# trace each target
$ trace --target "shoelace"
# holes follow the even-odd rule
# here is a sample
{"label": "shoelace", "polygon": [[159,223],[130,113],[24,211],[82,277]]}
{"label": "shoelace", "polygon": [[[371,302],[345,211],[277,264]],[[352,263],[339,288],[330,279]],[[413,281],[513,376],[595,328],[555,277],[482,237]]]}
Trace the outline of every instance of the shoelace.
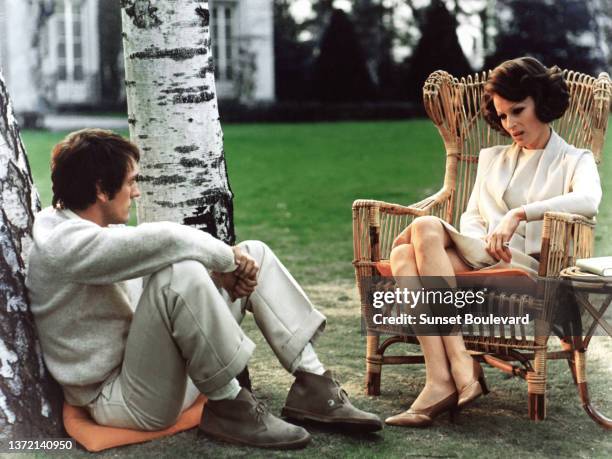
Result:
{"label": "shoelace", "polygon": [[338,381],[334,378],[332,378],[332,380],[335,386],[336,386],[337,396],[340,401],[346,403],[350,403],[348,396],[348,393],[343,389]]}
{"label": "shoelace", "polygon": [[268,410],[264,402],[260,401],[256,396],[252,394],[253,399],[256,403],[254,410],[255,410],[256,419],[260,422],[262,418],[268,411]]}

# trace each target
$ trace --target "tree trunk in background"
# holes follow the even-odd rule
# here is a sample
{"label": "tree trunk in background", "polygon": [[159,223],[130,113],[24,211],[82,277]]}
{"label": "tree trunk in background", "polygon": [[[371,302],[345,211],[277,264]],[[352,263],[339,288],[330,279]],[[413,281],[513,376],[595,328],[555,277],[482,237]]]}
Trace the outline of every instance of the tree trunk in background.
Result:
{"label": "tree trunk in background", "polygon": [[[122,103],[120,97],[122,93],[123,77],[123,70],[120,64],[120,56],[122,44],[121,33],[121,17],[119,4],[115,1],[99,1],[97,7],[99,35],[100,68],[99,75],[102,106],[103,109],[117,109]],[[125,110],[122,106],[121,111]]]}
{"label": "tree trunk in background", "polygon": [[129,126],[131,139],[139,145],[143,156],[140,163],[142,196],[138,205],[138,222],[167,220],[197,227],[230,244],[234,243],[232,196],[229,186],[223,148],[223,134],[220,126],[211,52],[208,2],[189,0],[178,0],[171,2],[155,2],[148,0],[121,0]]}
{"label": "tree trunk in background", "polygon": [[34,215],[40,207],[38,196],[33,184],[29,166],[3,78],[0,72],[0,439],[22,439],[35,437],[42,438],[56,436],[61,432],[60,412],[61,394],[59,387],[46,373],[36,335],[25,286],[25,260],[32,243],[31,234]]}

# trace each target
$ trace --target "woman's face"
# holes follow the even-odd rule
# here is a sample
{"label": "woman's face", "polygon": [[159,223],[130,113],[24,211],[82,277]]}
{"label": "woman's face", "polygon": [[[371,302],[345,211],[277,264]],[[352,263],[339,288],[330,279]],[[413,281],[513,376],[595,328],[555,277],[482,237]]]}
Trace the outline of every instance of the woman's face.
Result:
{"label": "woman's face", "polygon": [[538,119],[535,109],[535,103],[531,95],[519,102],[510,101],[494,93],[493,98],[493,103],[502,126],[519,146],[531,149],[543,149],[548,141],[550,134],[550,129],[547,123],[544,123]]}

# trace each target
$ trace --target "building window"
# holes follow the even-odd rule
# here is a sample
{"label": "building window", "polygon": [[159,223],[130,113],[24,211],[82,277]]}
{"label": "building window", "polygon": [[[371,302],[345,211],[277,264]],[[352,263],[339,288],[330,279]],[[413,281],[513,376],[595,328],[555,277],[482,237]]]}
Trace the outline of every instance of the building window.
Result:
{"label": "building window", "polygon": [[58,78],[61,81],[80,81],[84,80],[83,57],[82,30],[81,24],[82,18],[82,0],[58,0],[55,11],[57,15],[56,27],[57,27],[57,66]]}
{"label": "building window", "polygon": [[212,16],[211,23],[211,35],[213,56],[215,60],[215,77],[220,80],[232,80],[234,76],[233,73],[233,60],[235,56],[235,15],[236,11],[235,4],[218,2],[217,4],[211,7]]}

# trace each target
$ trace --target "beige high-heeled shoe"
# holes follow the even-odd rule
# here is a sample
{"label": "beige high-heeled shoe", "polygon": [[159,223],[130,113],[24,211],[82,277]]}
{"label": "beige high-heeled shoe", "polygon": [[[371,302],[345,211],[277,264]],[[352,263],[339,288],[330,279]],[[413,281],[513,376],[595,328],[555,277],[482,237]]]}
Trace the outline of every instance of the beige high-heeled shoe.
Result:
{"label": "beige high-heeled shoe", "polygon": [[436,417],[443,413],[448,411],[451,422],[454,422],[454,417],[457,410],[458,392],[453,393],[431,406],[421,409],[413,409],[411,408],[404,412],[390,417],[385,420],[385,423],[389,425],[415,427],[426,427],[432,424]]}
{"label": "beige high-heeled shoe", "polygon": [[458,392],[458,396],[457,409],[463,409],[481,396],[489,393],[484,376],[484,372],[480,364],[473,358],[473,366],[474,380],[461,388]]}

